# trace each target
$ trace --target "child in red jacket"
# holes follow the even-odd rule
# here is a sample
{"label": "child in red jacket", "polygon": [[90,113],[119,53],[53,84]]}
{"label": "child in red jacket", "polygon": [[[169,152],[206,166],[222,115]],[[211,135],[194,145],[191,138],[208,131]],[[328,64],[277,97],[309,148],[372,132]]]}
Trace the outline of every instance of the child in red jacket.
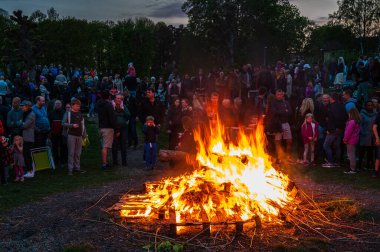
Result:
{"label": "child in red jacket", "polygon": [[310,163],[314,165],[314,156],[315,144],[318,139],[319,132],[318,129],[318,124],[314,119],[313,114],[309,113],[305,115],[305,120],[301,127],[301,131],[304,145],[304,149],[303,160],[304,165],[308,165],[309,164],[308,159],[308,154],[310,151]]}

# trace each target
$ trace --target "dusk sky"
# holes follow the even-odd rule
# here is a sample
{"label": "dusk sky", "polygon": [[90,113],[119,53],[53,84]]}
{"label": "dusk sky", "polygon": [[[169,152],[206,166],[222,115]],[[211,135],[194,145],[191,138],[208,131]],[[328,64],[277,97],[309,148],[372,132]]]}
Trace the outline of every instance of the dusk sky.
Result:
{"label": "dusk sky", "polygon": [[[61,17],[70,16],[82,19],[93,20],[111,20],[115,21],[129,18],[140,17],[147,17],[155,21],[163,21],[170,25],[187,24],[187,17],[181,10],[181,6],[184,0],[0,0],[0,8],[4,9],[10,13],[14,10],[19,9],[23,10],[27,15],[38,9],[45,13],[50,7],[54,7]],[[299,7],[302,15],[306,16],[318,23],[325,22],[329,14],[337,9],[337,0],[290,0],[291,3]]]}

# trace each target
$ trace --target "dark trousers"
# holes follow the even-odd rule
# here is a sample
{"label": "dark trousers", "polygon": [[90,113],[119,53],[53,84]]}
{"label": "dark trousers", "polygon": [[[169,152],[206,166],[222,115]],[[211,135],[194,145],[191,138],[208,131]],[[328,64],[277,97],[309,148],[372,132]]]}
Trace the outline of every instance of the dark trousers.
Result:
{"label": "dark trousers", "polygon": [[23,152],[25,164],[25,170],[27,171],[31,171],[33,169],[32,162],[31,154],[30,150],[34,148],[34,143],[32,142],[24,142],[23,147]]}
{"label": "dark trousers", "polygon": [[359,149],[359,157],[357,169],[362,169],[362,165],[365,154],[367,154],[366,159],[366,168],[368,169],[372,167],[374,163],[374,158],[373,153],[374,155],[374,148],[376,147],[370,146],[360,146]]}
{"label": "dark trousers", "polygon": [[[63,136],[61,135],[52,135],[51,138],[52,148],[52,152],[54,160],[54,161],[57,165],[58,163],[62,164],[66,163],[64,162],[67,158],[67,143],[66,146],[63,146]],[[66,149],[66,151],[63,150]],[[66,157],[65,155],[66,152]]]}
{"label": "dark trousers", "polygon": [[46,145],[46,144],[48,133],[46,132],[47,133],[35,131],[35,147],[37,148],[41,147],[45,147]]}
{"label": "dark trousers", "polygon": [[128,132],[128,142],[129,146],[131,146],[133,141],[133,145],[136,146],[138,145],[138,139],[136,125],[136,119],[135,117],[131,117],[129,121]]}
{"label": "dark trousers", "polygon": [[4,167],[2,164],[0,167],[0,180],[1,184],[6,184],[8,183],[9,171],[9,167]]}
{"label": "dark trousers", "polygon": [[121,154],[121,158],[123,166],[124,165],[126,165],[127,161],[127,136],[128,132],[127,128],[120,130],[120,134],[119,137],[114,136],[112,149],[113,161],[114,164],[117,164],[118,156],[118,152],[120,149]]}

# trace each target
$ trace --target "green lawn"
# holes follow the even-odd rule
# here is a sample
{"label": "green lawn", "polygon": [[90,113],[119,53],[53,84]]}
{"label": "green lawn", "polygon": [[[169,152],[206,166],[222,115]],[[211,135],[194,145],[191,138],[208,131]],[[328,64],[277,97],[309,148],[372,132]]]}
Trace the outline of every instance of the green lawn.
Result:
{"label": "green lawn", "polygon": [[290,175],[297,176],[308,176],[314,181],[318,183],[331,183],[349,185],[359,189],[380,189],[380,180],[371,178],[372,170],[365,171],[352,175],[342,173],[347,169],[345,168],[324,168],[320,166],[309,166],[305,167],[301,165],[290,165],[287,169]]}
{"label": "green lawn", "polygon": [[6,210],[20,205],[35,201],[54,193],[73,191],[77,189],[101,184],[106,182],[118,180],[123,178],[118,171],[103,172],[100,168],[101,161],[100,148],[100,144],[97,129],[94,123],[88,122],[87,124],[87,128],[90,139],[90,147],[82,153],[81,161],[82,169],[88,171],[84,174],[74,174],[74,176],[67,176],[67,168],[63,169],[58,167],[56,170],[49,170],[37,172],[35,177],[31,179],[25,179],[25,183],[16,183],[10,182],[6,185],[0,186],[0,214]]}

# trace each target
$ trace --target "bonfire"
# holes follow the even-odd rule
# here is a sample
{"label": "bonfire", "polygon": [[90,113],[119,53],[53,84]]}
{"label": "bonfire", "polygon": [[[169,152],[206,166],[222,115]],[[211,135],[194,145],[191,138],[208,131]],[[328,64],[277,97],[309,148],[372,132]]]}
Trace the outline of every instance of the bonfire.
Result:
{"label": "bonfire", "polygon": [[194,169],[191,173],[164,179],[158,182],[146,184],[146,194],[128,194],[124,195],[119,205],[121,217],[130,218],[137,218],[168,219],[175,224],[201,222],[217,223],[223,222],[227,223],[238,222],[261,221],[269,222],[279,217],[282,208],[294,199],[294,190],[290,190],[291,183],[288,177],[273,167],[269,156],[265,150],[265,137],[262,124],[258,124],[255,130],[247,131],[241,128],[234,139],[230,139],[230,129],[223,128],[223,124],[219,121],[207,129],[199,127],[194,131],[194,137],[199,149],[194,160],[188,159],[193,165]]}

